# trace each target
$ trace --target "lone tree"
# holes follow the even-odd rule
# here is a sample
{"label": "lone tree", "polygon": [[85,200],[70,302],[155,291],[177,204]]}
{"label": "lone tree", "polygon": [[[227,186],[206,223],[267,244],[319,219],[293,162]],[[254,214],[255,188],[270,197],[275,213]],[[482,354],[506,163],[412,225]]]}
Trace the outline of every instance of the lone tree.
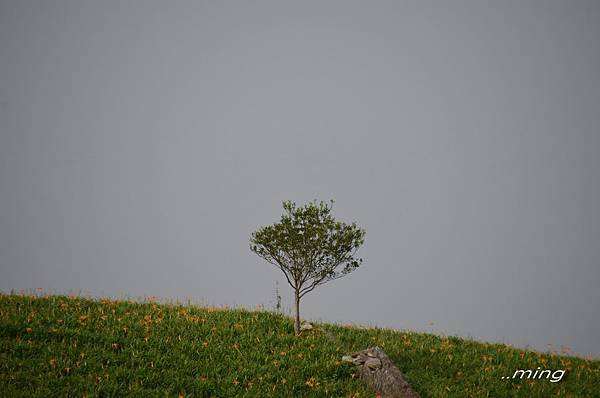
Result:
{"label": "lone tree", "polygon": [[295,321],[294,328],[297,336],[300,332],[300,318],[299,311],[300,299],[320,285],[348,274],[360,266],[362,258],[355,258],[356,251],[364,242],[365,231],[354,223],[348,224],[336,221],[331,214],[333,200],[329,205],[323,202],[311,202],[303,207],[297,207],[293,201],[283,201],[284,212],[279,222],[262,228],[252,234],[250,241],[250,249],[265,260],[279,268],[284,274],[287,281],[294,290],[295,304]]}

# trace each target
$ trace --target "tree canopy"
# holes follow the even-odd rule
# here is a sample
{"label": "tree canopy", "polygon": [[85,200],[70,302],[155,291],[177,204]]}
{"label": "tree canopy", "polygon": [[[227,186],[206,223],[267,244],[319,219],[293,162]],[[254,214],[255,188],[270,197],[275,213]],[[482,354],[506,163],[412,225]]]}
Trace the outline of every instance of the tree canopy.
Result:
{"label": "tree canopy", "polygon": [[331,213],[333,202],[328,203],[312,201],[300,208],[292,201],[283,201],[284,212],[279,222],[262,228],[252,234],[250,241],[250,249],[268,262],[279,268],[284,274],[288,283],[295,290],[296,306],[296,323],[299,324],[299,299],[320,285],[348,274],[360,266],[363,258],[355,258],[356,251],[364,242],[365,231],[354,223],[348,224],[335,220]]}

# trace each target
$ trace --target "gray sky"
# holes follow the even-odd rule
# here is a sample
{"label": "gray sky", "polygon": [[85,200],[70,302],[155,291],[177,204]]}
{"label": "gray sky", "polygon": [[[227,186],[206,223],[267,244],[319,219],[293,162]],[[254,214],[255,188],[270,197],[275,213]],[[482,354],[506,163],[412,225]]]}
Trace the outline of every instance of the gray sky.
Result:
{"label": "gray sky", "polygon": [[363,266],[349,276],[319,288],[304,299],[301,314],[307,318],[429,331],[547,349],[546,344],[567,345],[582,354],[600,355],[600,3],[595,1],[399,2],[303,2],[0,1],[0,290],[34,289],[102,295],[186,297],[212,304],[273,307],[276,279],[288,308],[291,292],[279,271],[251,253],[247,242],[252,231],[279,219],[282,200],[335,199],[334,214],[343,221],[355,221],[367,230]]}

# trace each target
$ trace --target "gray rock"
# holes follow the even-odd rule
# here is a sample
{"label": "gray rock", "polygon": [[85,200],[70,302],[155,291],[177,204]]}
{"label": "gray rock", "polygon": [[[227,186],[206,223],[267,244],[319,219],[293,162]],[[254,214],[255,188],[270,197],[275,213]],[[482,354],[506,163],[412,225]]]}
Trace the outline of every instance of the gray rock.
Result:
{"label": "gray rock", "polygon": [[300,331],[304,331],[311,330],[313,329],[313,325],[311,323],[307,322],[303,322],[300,327]]}
{"label": "gray rock", "polygon": [[352,356],[348,355],[344,355],[342,358],[342,362],[354,363],[354,360]]}
{"label": "gray rock", "polygon": [[379,347],[375,347],[369,349],[343,356],[342,361],[356,365],[358,377],[377,392],[383,398],[417,398],[420,396],[411,387],[405,379],[402,373],[385,353]]}
{"label": "gray rock", "polygon": [[381,360],[380,360],[377,358],[370,358],[365,361],[364,366],[372,370],[375,370],[381,367],[382,365]]}

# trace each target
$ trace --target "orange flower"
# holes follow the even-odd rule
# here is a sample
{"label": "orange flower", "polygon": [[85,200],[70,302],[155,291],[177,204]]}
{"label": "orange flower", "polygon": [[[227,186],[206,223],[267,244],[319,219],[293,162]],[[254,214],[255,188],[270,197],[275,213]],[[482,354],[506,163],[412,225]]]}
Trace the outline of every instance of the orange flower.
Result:
{"label": "orange flower", "polygon": [[313,388],[319,385],[320,384],[314,377],[310,377],[305,383],[308,387]]}

